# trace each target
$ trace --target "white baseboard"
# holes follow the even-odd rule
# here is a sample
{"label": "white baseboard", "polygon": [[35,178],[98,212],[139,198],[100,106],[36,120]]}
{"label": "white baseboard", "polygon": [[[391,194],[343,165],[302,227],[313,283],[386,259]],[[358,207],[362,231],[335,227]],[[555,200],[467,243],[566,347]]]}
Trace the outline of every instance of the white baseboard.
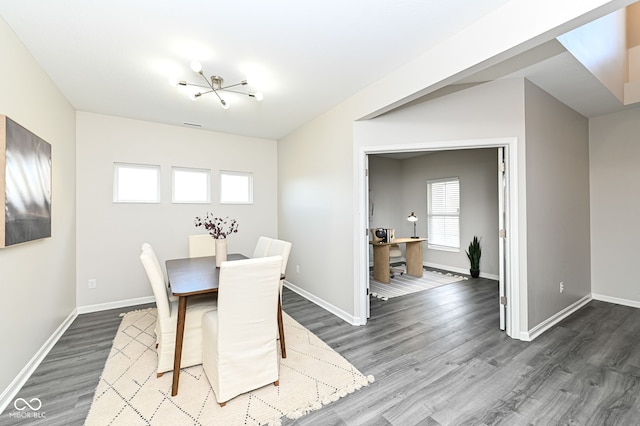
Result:
{"label": "white baseboard", "polygon": [[14,379],[4,391],[0,395],[0,414],[9,405],[26,382],[60,338],[78,316],[78,309],[74,309],[53,333]]}
{"label": "white baseboard", "polygon": [[151,303],[155,303],[155,296],[148,296],[147,297],[137,298],[105,303],[100,304],[90,305],[81,306],[77,308],[79,314],[83,314],[87,313],[96,312],[124,307],[132,306]]}
{"label": "white baseboard", "polygon": [[624,299],[605,295],[599,294],[592,294],[593,299],[595,300],[607,302],[636,308],[640,308],[640,301],[636,301],[628,299]]}
{"label": "white baseboard", "polygon": [[289,282],[285,280],[284,286],[289,289],[295,292],[301,296],[326,310],[332,313],[343,320],[352,325],[360,325],[359,319],[341,309],[310,293],[305,290],[300,288]]}
{"label": "white baseboard", "polygon": [[152,296],[139,298],[79,307],[73,310],[63,322],[52,334],[34,356],[14,379],[6,389],[0,395],[0,414],[9,405],[26,382],[60,338],[76,318],[80,314],[95,312],[124,307],[150,303],[154,303],[156,299]]}
{"label": "white baseboard", "polygon": [[536,326],[527,332],[521,332],[520,340],[529,341],[533,340],[549,329],[574,313],[592,300],[592,295],[588,294],[574,303]]}
{"label": "white baseboard", "polygon": [[[469,275],[469,269],[465,269],[451,266],[447,265],[443,265],[430,262],[423,262],[423,266],[444,270],[461,274]],[[480,277],[498,281],[500,276],[493,274],[489,274],[482,271],[480,273]],[[405,258],[397,259],[393,261],[397,262],[406,262]],[[372,261],[371,263],[370,261],[369,266],[371,268],[374,266]]]}
{"label": "white baseboard", "polygon": [[[444,265],[437,264],[430,262],[423,262],[423,266],[425,266],[433,268],[440,269],[461,274],[469,275],[470,273],[469,269],[466,269]],[[480,277],[489,279],[494,280],[499,280],[499,275],[491,274],[480,271]]]}

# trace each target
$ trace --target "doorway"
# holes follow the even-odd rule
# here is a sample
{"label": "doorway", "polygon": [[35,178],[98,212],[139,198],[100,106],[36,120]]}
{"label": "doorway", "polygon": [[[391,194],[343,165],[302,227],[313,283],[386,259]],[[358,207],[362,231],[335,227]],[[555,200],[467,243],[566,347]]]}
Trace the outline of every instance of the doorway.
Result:
{"label": "doorway", "polygon": [[366,324],[369,313],[369,298],[368,294],[369,276],[369,248],[367,231],[369,224],[368,155],[381,154],[473,149],[482,148],[496,148],[501,158],[504,151],[504,171],[498,175],[498,182],[504,183],[504,191],[501,203],[504,207],[504,214],[500,214],[500,245],[504,250],[500,254],[503,261],[500,266],[501,297],[496,302],[496,308],[501,310],[501,325],[504,324],[507,335],[520,340],[519,313],[520,313],[518,275],[511,272],[517,271],[518,252],[517,247],[517,171],[517,138],[501,138],[496,139],[470,140],[420,143],[409,145],[397,145],[362,147],[357,154],[358,186],[357,190],[359,206],[357,224],[359,224],[355,243],[356,255],[360,261],[356,273],[357,277],[355,309],[361,324]]}

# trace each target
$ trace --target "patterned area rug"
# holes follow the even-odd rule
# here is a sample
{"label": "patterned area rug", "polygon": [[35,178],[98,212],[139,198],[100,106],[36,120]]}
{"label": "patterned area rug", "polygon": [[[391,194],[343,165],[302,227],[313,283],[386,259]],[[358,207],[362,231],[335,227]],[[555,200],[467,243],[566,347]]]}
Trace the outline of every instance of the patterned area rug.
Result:
{"label": "patterned area rug", "polygon": [[401,275],[396,272],[395,278],[391,279],[390,284],[384,284],[373,279],[373,276],[370,277],[370,294],[375,297],[385,300],[392,298],[431,289],[444,285],[468,279],[467,277],[457,275],[450,273],[443,273],[435,271],[425,271],[422,278],[413,277],[405,274]]}
{"label": "patterned area rug", "polygon": [[230,400],[224,408],[218,405],[202,366],[189,367],[181,370],[178,396],[171,397],[172,373],[165,373],[162,378],[157,378],[155,369],[157,361],[153,331],[156,319],[156,309],[129,312],[124,317],[114,340],[113,346],[96,390],[90,411],[86,420],[85,425],[226,425],[279,425],[283,416],[294,419],[304,415],[366,386],[374,380],[372,376],[365,376],[346,360],[316,336],[283,312],[288,357],[280,361],[280,386],[269,385]]}

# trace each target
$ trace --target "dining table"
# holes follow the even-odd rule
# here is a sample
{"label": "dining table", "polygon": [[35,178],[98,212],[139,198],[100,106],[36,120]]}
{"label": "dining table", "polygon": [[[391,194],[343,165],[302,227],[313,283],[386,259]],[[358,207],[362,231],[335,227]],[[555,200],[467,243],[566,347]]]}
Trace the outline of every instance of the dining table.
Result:
{"label": "dining table", "polygon": [[[166,267],[169,284],[172,294],[178,297],[178,312],[177,319],[172,388],[172,397],[178,394],[179,379],[186,311],[189,296],[213,293],[218,293],[220,268],[216,268],[215,256],[199,257],[165,260]],[[234,253],[227,255],[227,261],[247,259],[246,255]]]}

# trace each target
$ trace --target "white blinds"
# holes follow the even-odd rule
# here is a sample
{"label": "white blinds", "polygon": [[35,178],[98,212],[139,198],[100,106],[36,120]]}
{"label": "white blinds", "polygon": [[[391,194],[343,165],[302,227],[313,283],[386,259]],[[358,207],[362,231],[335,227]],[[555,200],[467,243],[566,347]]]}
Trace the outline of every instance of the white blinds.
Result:
{"label": "white blinds", "polygon": [[452,178],[433,180],[427,181],[428,203],[428,244],[429,248],[456,250],[460,248],[459,227],[460,193],[459,188],[459,178]]}

